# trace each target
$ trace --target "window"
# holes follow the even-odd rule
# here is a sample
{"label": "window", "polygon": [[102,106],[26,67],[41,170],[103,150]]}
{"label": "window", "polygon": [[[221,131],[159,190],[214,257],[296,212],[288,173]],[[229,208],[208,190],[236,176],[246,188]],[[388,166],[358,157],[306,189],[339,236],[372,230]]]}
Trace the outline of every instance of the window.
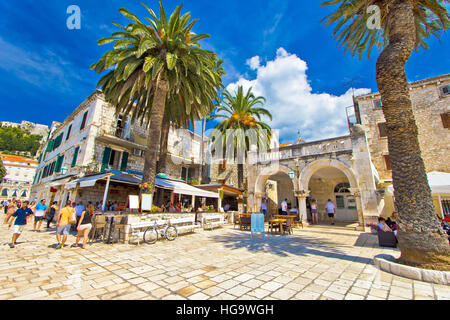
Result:
{"label": "window", "polygon": [[385,155],[383,156],[385,161],[386,166],[386,170],[392,170],[391,168],[390,159],[389,155]]}
{"label": "window", "polygon": [[182,167],[181,170],[181,180],[182,180],[186,181],[187,171],[188,170],[184,167]]}
{"label": "window", "polygon": [[83,116],[82,122],[81,124],[80,131],[84,129],[85,128],[87,119],[88,111],[86,111]]}
{"label": "window", "polygon": [[338,195],[336,197],[336,205],[338,209],[344,209],[345,207],[345,201],[344,196]]}
{"label": "window", "polygon": [[348,183],[341,183],[337,185],[334,190],[335,193],[350,193],[349,187],[350,189],[350,184]]}
{"label": "window", "polygon": [[443,127],[446,128],[450,128],[450,112],[445,113],[441,114],[441,118],[443,123]]}
{"label": "window", "polygon": [[450,95],[450,85],[448,85],[441,87],[440,90],[442,96]]}
{"label": "window", "polygon": [[373,102],[375,110],[376,109],[381,109],[382,107],[382,103],[381,99],[377,99],[379,100],[374,100]]}
{"label": "window", "polygon": [[70,137],[71,132],[72,128],[72,125],[70,125],[67,133],[66,142]]}
{"label": "window", "polygon": [[81,147],[77,146],[74,151],[74,152],[71,165],[72,168],[76,166],[74,165],[76,165],[79,152],[80,148]]}
{"label": "window", "polygon": [[387,137],[387,127],[386,123],[378,123],[379,135],[381,137]]}

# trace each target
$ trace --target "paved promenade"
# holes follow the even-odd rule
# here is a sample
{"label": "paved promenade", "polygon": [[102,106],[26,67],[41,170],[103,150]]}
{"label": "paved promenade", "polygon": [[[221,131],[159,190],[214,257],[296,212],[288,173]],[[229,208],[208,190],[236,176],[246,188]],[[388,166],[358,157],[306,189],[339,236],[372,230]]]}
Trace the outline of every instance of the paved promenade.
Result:
{"label": "paved promenade", "polygon": [[[31,225],[27,226],[14,249],[9,248],[11,232],[6,226],[0,225],[0,300],[11,299],[59,299],[63,300],[84,299],[196,299],[246,299],[252,300],[269,299],[293,300],[316,299],[350,300],[371,299],[450,299],[450,287],[411,280],[382,272],[373,265],[373,257],[378,254],[392,254],[398,258],[398,249],[378,248],[376,235],[349,231],[326,232],[322,229],[296,229],[291,236],[267,236],[266,240],[250,240],[250,233],[227,227],[210,231],[199,230],[195,233],[181,236],[173,242],[161,241],[153,245],[102,244],[97,242],[85,250],[66,247],[61,250],[54,250],[56,240],[53,231],[37,233],[31,231]],[[74,236],[69,236],[69,244],[74,243]]]}

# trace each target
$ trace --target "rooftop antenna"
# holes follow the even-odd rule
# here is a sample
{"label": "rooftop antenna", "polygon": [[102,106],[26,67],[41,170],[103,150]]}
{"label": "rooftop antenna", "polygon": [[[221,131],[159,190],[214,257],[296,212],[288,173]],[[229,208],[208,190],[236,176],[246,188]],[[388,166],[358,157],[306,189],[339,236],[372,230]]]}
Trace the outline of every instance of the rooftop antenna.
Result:
{"label": "rooftop antenna", "polygon": [[358,81],[356,80],[360,78],[358,75],[357,77],[351,78],[345,78],[350,80],[346,82],[345,81],[345,86],[351,86],[353,99],[355,96],[354,88],[353,84]]}

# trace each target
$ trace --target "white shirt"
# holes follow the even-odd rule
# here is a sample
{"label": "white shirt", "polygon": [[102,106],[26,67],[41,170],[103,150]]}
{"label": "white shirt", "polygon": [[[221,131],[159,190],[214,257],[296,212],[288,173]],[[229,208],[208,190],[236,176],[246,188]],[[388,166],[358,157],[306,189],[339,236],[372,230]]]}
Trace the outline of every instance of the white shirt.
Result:
{"label": "white shirt", "polygon": [[267,210],[267,207],[265,202],[263,201],[261,205],[262,210]]}
{"label": "white shirt", "polygon": [[335,206],[334,205],[332,202],[327,202],[327,203],[325,207],[326,208],[328,213],[334,213]]}
{"label": "white shirt", "polygon": [[283,201],[281,205],[282,207],[282,211],[283,211],[287,212],[287,208],[288,206],[286,201]]}

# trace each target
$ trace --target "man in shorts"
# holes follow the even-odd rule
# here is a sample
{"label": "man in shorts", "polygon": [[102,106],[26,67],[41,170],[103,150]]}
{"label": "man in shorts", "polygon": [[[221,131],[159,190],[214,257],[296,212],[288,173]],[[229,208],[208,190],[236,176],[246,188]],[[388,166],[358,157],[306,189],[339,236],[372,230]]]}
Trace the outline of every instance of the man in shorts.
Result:
{"label": "man in shorts", "polygon": [[[70,232],[71,224],[72,217],[75,212],[74,208],[71,206],[71,202],[67,200],[66,206],[62,209],[60,211],[56,219],[56,223],[57,229],[56,235],[58,243],[56,249],[60,249],[64,248],[64,245],[67,240],[67,236]],[[62,237],[62,242],[61,239],[61,235]]]}
{"label": "man in shorts", "polygon": [[46,200],[44,198],[40,203],[36,205],[35,209],[36,211],[34,217],[34,226],[33,230],[39,232],[40,232],[40,229],[42,222],[45,218],[45,213],[47,209],[47,205],[45,204]]}
{"label": "man in shorts", "polygon": [[328,201],[325,207],[325,208],[327,211],[329,217],[331,221],[331,225],[334,225],[335,223],[335,207],[331,199],[328,199]]}
{"label": "man in shorts", "polygon": [[21,205],[21,208],[17,209],[15,213],[11,214],[14,219],[15,217],[12,241],[10,248],[15,248],[15,245],[17,240],[23,231],[27,223],[27,219],[28,217],[33,215],[33,211],[29,208],[28,207],[29,202],[27,201],[23,201]]}

